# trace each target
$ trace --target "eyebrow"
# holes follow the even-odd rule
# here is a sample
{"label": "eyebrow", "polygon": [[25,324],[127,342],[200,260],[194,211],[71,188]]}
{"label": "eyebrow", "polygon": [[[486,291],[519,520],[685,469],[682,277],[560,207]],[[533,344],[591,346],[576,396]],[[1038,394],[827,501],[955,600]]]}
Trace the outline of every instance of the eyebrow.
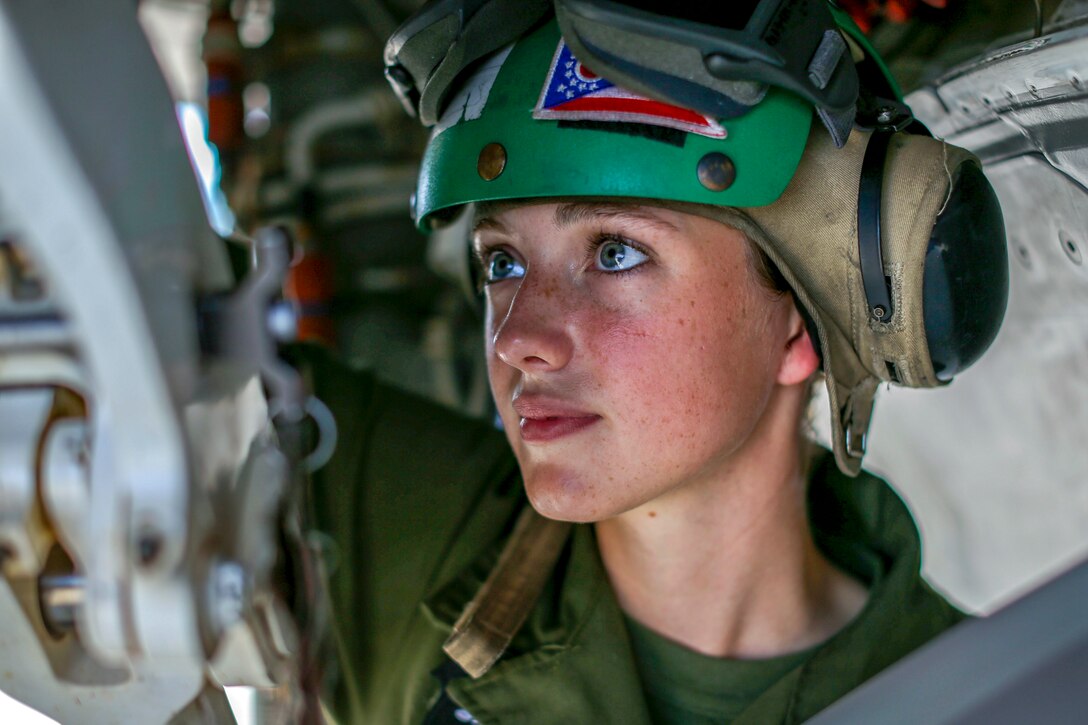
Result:
{"label": "eyebrow", "polygon": [[[579,223],[607,220],[621,220],[638,222],[670,232],[679,232],[678,227],[643,207],[632,204],[605,204],[589,202],[565,202],[556,207],[552,223],[561,230]],[[503,205],[495,209],[491,212],[476,219],[473,228],[473,233],[484,229],[502,232],[507,231],[507,227],[495,218],[498,213],[511,207]]]}
{"label": "eyebrow", "polygon": [[486,216],[477,219],[473,225],[472,231],[473,235],[477,232],[483,230],[492,230],[502,232],[507,231],[507,227],[496,219],[490,216]]}
{"label": "eyebrow", "polygon": [[557,228],[563,229],[582,222],[587,222],[618,219],[638,222],[670,232],[680,232],[676,226],[643,207],[626,204],[605,204],[582,202],[567,202],[559,205],[555,211],[553,222]]}

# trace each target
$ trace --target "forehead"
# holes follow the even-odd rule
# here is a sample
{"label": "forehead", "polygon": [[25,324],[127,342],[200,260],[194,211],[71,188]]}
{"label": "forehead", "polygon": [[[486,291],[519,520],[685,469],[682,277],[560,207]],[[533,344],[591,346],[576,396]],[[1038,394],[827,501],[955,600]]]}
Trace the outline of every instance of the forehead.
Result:
{"label": "forehead", "polygon": [[[510,225],[516,221],[519,211],[529,209],[547,216],[552,226],[560,230],[583,224],[597,224],[608,221],[617,221],[656,228],[661,231],[676,233],[682,232],[682,224],[678,218],[678,212],[637,203],[604,199],[600,200],[537,200],[482,203],[477,206],[472,226],[473,232],[488,230],[507,231]],[[538,222],[540,216],[534,214]]]}

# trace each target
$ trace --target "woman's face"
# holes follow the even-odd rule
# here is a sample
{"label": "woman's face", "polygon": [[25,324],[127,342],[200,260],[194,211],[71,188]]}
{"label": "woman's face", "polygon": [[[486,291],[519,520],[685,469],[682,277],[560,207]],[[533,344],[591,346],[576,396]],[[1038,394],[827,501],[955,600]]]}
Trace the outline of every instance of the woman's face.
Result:
{"label": "woman's face", "polygon": [[797,319],[790,296],[770,292],[755,272],[746,240],[740,231],[709,219],[662,208],[621,204],[539,203],[503,209],[478,221],[474,238],[486,282],[486,348],[492,392],[534,507],[547,517],[598,522],[692,485],[726,478],[758,428],[781,376],[783,354]]}

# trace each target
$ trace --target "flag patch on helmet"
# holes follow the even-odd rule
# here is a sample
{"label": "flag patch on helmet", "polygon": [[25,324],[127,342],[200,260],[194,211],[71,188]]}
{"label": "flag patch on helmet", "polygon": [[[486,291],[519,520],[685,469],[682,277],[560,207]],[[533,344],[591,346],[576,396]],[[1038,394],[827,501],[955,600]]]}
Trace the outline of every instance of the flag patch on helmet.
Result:
{"label": "flag patch on helmet", "polygon": [[645,97],[623,89],[598,76],[578,61],[564,41],[560,40],[539,99],[533,113],[533,118],[549,120],[592,121],[638,123],[671,128],[714,138],[725,138],[726,129],[710,117],[695,111]]}

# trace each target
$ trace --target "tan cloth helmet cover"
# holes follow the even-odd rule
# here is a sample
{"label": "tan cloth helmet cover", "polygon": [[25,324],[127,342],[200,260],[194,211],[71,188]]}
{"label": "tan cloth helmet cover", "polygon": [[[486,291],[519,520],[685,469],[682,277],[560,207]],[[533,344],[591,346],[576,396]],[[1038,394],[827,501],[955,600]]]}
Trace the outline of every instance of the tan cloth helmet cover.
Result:
{"label": "tan cloth helmet cover", "polygon": [[892,381],[893,368],[900,384],[910,387],[933,387],[941,384],[934,372],[926,339],[923,311],[923,276],[925,257],[935,221],[947,201],[956,170],[962,163],[979,163],[969,152],[929,137],[900,133],[891,138],[885,170],[882,203],[882,243],[886,274],[891,277],[894,314],[888,323],[870,320],[860,269],[857,230],[857,204],[860,173],[869,134],[855,129],[844,148],[837,149],[823,128],[814,127],[798,170],[783,195],[771,205],[741,209],[677,203],[678,208],[741,228],[775,262],[815,322],[819,333],[832,416],[833,446],[839,468],[851,476],[859,473],[874,396],[880,381]]}

